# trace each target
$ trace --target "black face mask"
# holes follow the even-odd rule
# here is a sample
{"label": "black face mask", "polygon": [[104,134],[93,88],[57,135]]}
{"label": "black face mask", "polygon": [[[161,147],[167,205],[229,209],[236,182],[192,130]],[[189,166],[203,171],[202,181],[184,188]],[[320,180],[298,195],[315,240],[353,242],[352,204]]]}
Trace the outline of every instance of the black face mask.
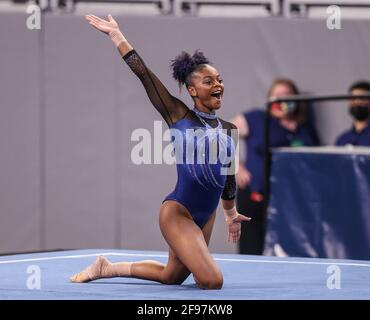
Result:
{"label": "black face mask", "polygon": [[363,121],[369,118],[369,106],[365,105],[359,105],[351,107],[350,106],[349,112],[351,116],[355,119],[359,121]]}

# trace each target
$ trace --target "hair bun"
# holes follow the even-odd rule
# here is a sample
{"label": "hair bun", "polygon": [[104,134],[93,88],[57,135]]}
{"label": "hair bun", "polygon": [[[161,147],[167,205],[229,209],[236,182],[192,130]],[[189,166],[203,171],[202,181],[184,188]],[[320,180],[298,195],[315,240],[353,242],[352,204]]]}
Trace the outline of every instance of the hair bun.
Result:
{"label": "hair bun", "polygon": [[192,73],[199,65],[208,64],[209,60],[205,57],[203,53],[197,50],[196,50],[192,57],[190,54],[184,51],[180,54],[173,60],[171,61],[171,65],[173,72],[173,78],[178,81],[180,85],[185,84],[187,79],[188,75]]}

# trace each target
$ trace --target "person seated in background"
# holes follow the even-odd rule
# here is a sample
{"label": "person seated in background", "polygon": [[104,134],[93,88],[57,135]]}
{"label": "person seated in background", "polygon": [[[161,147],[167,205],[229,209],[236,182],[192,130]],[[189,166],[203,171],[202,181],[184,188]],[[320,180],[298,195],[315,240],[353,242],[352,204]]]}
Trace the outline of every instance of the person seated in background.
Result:
{"label": "person seated in background", "polygon": [[[265,113],[263,109],[255,109],[235,116],[231,121],[238,127],[240,140],[245,140],[245,163],[240,162],[238,173],[236,175],[236,180],[238,188],[237,201],[237,205],[239,212],[247,212],[252,219],[248,225],[242,224],[241,236],[239,246],[239,252],[242,254],[263,254],[265,218],[263,212],[264,204],[264,197],[263,193],[264,185],[264,139]],[[276,103],[271,106],[270,131],[270,147],[305,146],[314,146],[318,145],[318,136],[315,129],[306,123],[305,118],[305,110],[303,104],[291,103]],[[268,92],[268,99],[288,96],[299,94],[299,90],[292,80],[283,78],[274,80]]]}
{"label": "person seated in background", "polygon": [[[349,112],[352,118],[352,128],[339,135],[337,139],[335,144],[338,146],[350,145],[359,146],[370,146],[370,100],[364,99],[352,99],[349,104]],[[370,94],[370,83],[366,81],[358,81],[350,86],[349,93],[353,95],[359,95]]]}

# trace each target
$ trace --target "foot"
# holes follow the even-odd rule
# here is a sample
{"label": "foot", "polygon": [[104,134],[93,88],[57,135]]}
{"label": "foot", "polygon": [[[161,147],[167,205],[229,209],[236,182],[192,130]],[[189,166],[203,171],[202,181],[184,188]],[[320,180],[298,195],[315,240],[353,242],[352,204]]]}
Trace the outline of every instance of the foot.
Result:
{"label": "foot", "polygon": [[70,278],[71,282],[78,283],[82,283],[91,281],[95,280],[99,278],[104,278],[104,275],[107,267],[110,263],[106,257],[102,256],[98,256],[95,261],[95,262],[85,269],[79,273],[76,274]]}

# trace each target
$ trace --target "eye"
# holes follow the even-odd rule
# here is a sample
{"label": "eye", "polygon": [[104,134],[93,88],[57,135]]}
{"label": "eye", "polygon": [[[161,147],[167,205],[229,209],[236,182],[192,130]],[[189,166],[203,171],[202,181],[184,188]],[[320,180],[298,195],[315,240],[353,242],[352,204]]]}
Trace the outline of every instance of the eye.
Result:
{"label": "eye", "polygon": [[218,81],[221,85],[223,83],[223,79],[219,79]]}
{"label": "eye", "polygon": [[204,84],[210,85],[211,84],[211,80],[206,80],[205,79]]}

